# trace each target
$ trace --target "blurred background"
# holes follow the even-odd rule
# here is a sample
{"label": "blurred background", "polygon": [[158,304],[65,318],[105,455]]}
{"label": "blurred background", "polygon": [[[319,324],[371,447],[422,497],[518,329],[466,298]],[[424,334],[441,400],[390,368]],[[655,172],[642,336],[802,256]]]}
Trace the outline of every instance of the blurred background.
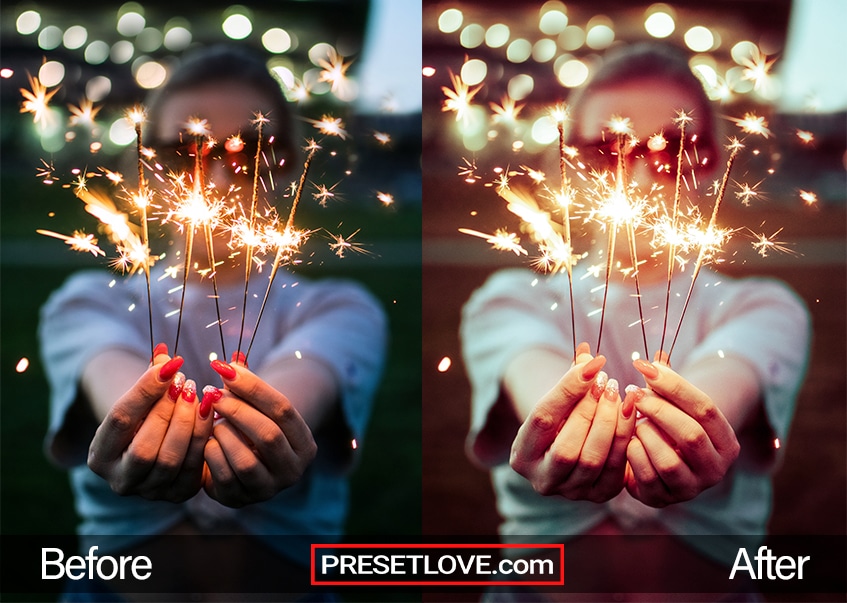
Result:
{"label": "blurred background", "polygon": [[[460,354],[458,331],[461,306],[493,271],[508,266],[528,266],[531,259],[493,250],[484,240],[458,233],[460,226],[490,234],[502,227],[518,233],[519,222],[492,188],[495,167],[552,166],[558,158],[556,129],[549,116],[550,109],[586,81],[606,50],[616,45],[647,40],[666,40],[691,51],[691,62],[722,117],[739,117],[749,111],[766,118],[773,135],[756,143],[755,153],[732,174],[756,188],[756,200],[746,206],[731,192],[721,210],[720,223],[739,230],[723,253],[721,269],[732,275],[769,275],[784,280],[798,292],[812,312],[814,333],[811,362],[781,467],[776,476],[776,496],[771,531],[776,534],[844,534],[847,406],[845,339],[845,234],[847,86],[842,74],[847,54],[843,32],[847,22],[847,4],[836,0],[675,1],[660,3],[609,0],[529,2],[454,0],[424,3],[423,28],[424,213],[423,218],[423,317],[428,329],[423,352],[424,393],[423,424],[424,534],[494,534],[499,523],[487,474],[469,463],[462,448],[469,423],[470,391]],[[788,252],[757,255],[745,227],[783,241]],[[722,119],[727,134],[739,131],[731,121]],[[558,183],[557,169],[551,167],[547,177]]]}
{"label": "blurred background", "polygon": [[[107,266],[107,259],[72,252],[61,241],[36,234],[38,228],[69,234],[78,228],[96,234],[96,223],[69,188],[81,172],[92,180],[119,166],[119,156],[128,148],[134,154],[135,137],[124,113],[165,81],[185,49],[217,43],[243,44],[262,50],[290,100],[304,118],[319,119],[326,114],[341,118],[350,138],[334,147],[337,153],[311,171],[313,179],[298,212],[300,226],[352,233],[366,253],[347,253],[339,259],[317,235],[307,245],[298,273],[311,277],[341,275],[362,281],[381,301],[389,316],[392,338],[385,375],[354,479],[349,531],[354,534],[418,534],[420,527],[420,390],[421,326],[420,230],[421,194],[420,171],[420,3],[416,0],[356,0],[259,1],[241,5],[213,2],[183,4],[156,0],[121,3],[92,0],[80,5],[64,2],[3,2],[0,71],[2,158],[0,184],[2,343],[0,347],[2,474],[2,534],[73,534],[76,519],[65,474],[49,465],[41,450],[47,423],[48,393],[35,338],[38,310],[48,296],[73,270]],[[335,90],[320,75],[331,49],[344,60],[345,85]],[[316,185],[334,186],[334,198],[323,208],[311,197]],[[47,104],[38,113],[26,111],[24,90],[30,95],[31,107]],[[303,134],[313,137],[311,125],[304,121]]]}

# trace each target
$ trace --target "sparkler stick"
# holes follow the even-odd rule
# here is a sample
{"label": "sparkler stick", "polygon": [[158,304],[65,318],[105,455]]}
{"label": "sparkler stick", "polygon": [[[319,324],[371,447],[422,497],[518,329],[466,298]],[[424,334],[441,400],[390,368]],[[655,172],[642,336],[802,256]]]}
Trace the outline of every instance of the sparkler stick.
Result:
{"label": "sparkler stick", "polygon": [[566,168],[566,148],[564,128],[564,122],[567,117],[565,105],[558,105],[553,112],[553,116],[557,124],[559,139],[560,196],[560,203],[563,207],[564,217],[565,242],[568,255],[566,265],[571,314],[572,337],[574,357],[576,356],[575,309],[573,286],[572,242],[570,223],[570,211],[571,195]]}
{"label": "sparkler stick", "polygon": [[[249,216],[251,233],[255,232],[255,217],[258,193],[259,171],[260,160],[263,137],[263,124],[268,120],[260,113],[256,115],[257,132],[258,137],[257,146],[254,162],[254,168],[250,212]],[[241,351],[246,314],[249,283],[252,266],[253,246],[253,236],[248,238],[246,248],[244,288],[240,330],[237,351]]]}
{"label": "sparkler stick", "polygon": [[705,234],[704,240],[701,244],[693,271],[690,285],[672,343],[668,352],[668,363],[680,331],[681,325],[691,298],[695,283],[709,248],[708,237],[714,233],[717,216],[724,196],[732,167],[738,153],[744,147],[736,138],[732,137],[728,146],[730,153],[723,176],[718,189],[715,202]]}
{"label": "sparkler stick", "polygon": [[148,257],[144,262],[143,266],[146,283],[151,358],[153,357],[154,351],[153,319],[149,257],[149,240],[147,210],[149,202],[149,196],[144,175],[142,133],[141,127],[144,117],[144,112],[139,106],[128,112],[128,117],[134,125],[136,136],[136,142],[138,177],[138,193],[134,200],[141,210],[142,234],[142,243],[145,253]]}
{"label": "sparkler stick", "polygon": [[[677,159],[677,166],[671,226],[671,232],[675,232],[677,227],[679,202],[681,196],[682,174],[682,162],[684,154],[684,148],[686,124],[692,119],[683,111],[679,111],[677,121],[680,126],[680,144]],[[668,262],[667,281],[666,300],[663,320],[662,335],[659,350],[662,351],[664,347],[668,318],[671,289],[672,277],[675,265],[676,245],[676,238],[672,236],[668,243]]]}
{"label": "sparkler stick", "polygon": [[303,191],[311,164],[315,154],[321,147],[313,140],[309,140],[306,148],[308,152],[298,184],[294,199],[283,232],[283,242],[278,245],[276,253],[269,277],[268,283],[245,357],[245,364],[249,356],[262,317],[278,269],[286,253],[291,251],[296,245],[296,234],[293,230],[294,217]]}

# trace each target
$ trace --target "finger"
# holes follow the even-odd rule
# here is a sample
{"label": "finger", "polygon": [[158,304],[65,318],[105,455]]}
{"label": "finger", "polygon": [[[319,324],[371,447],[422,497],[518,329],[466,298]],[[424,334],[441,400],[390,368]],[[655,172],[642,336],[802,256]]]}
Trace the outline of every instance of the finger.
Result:
{"label": "finger", "polygon": [[166,344],[159,342],[154,348],[152,354],[151,365],[160,364],[165,362],[170,359],[168,352],[168,348]]}
{"label": "finger", "polygon": [[670,500],[670,494],[652,464],[642,442],[636,437],[632,437],[627,448],[627,458],[628,462],[626,476],[626,489],[635,498],[651,506],[665,506]]}
{"label": "finger", "polygon": [[646,395],[638,401],[637,406],[642,415],[649,417],[652,423],[659,427],[676,448],[695,473],[709,476],[720,464],[720,456],[705,430],[697,421],[663,399],[653,395]]}
{"label": "finger", "polygon": [[[596,405],[593,418],[589,425],[589,429],[582,448],[579,453],[579,461],[567,481],[579,484],[594,484],[603,470],[615,436],[619,404],[619,388],[617,380],[611,379],[607,384],[602,395]],[[564,433],[567,428],[567,424],[561,432],[567,437]]]}
{"label": "finger", "polygon": [[595,378],[605,363],[605,357],[599,356],[586,362],[574,365],[551,390],[540,399],[520,428],[512,448],[512,463],[520,466],[534,462],[543,457],[555,439],[561,425],[590,389]]}
{"label": "finger", "polygon": [[210,497],[228,506],[242,506],[247,502],[246,493],[243,486],[239,481],[228,460],[220,444],[216,438],[212,437],[208,441],[204,450],[204,457],[208,474],[204,471],[204,488]]}
{"label": "finger", "polygon": [[672,442],[662,434],[660,429],[650,421],[643,421],[636,426],[636,436],[642,444],[652,466],[667,489],[676,501],[689,500],[698,494],[701,490],[698,477],[674,448]]}
{"label": "finger", "polygon": [[717,450],[722,451],[734,450],[736,444],[735,435],[729,423],[710,397],[674,371],[669,367],[662,364],[651,364],[637,359],[633,364],[644,376],[650,388],[662,397],[670,401],[697,422],[705,431]]}
{"label": "finger", "polygon": [[[212,368],[222,377],[225,386],[239,398],[247,402],[279,426],[293,449],[299,454],[307,454],[314,448],[314,442],[311,431],[299,413],[285,396],[245,367],[238,365],[232,365],[216,360],[211,363]],[[223,413],[219,408],[218,412]]]}
{"label": "finger", "polygon": [[254,451],[250,444],[229,421],[222,421],[216,425],[213,431],[214,438],[219,444],[233,473],[246,492],[250,495],[251,500],[266,500],[275,494],[274,477],[271,472]]}
{"label": "finger", "polygon": [[100,464],[112,462],[120,457],[133,439],[142,422],[153,406],[167,391],[183,362],[182,357],[176,357],[162,364],[153,365],[143,374],[132,388],[116,401],[96,432],[90,447],[89,463]]}
{"label": "finger", "polygon": [[112,477],[111,483],[116,492],[123,495],[137,492],[138,488],[153,469],[173,411],[174,403],[167,398],[163,397],[154,405],[117,463],[113,464],[111,469]]}
{"label": "finger", "polygon": [[196,412],[196,386],[194,380],[187,380],[184,384],[179,398],[173,406],[172,414],[157,454],[156,461],[145,481],[146,486],[152,488],[161,485],[169,485],[176,479],[182,468],[194,429],[194,424]]}
{"label": "finger", "polygon": [[[250,448],[255,448],[262,460],[272,472],[284,471],[288,463],[296,461],[298,456],[280,427],[265,415],[230,393],[226,393],[215,403],[215,408],[219,415],[227,419],[227,424],[236,428],[239,433],[239,437],[245,439]],[[225,447],[222,440],[221,445]]]}

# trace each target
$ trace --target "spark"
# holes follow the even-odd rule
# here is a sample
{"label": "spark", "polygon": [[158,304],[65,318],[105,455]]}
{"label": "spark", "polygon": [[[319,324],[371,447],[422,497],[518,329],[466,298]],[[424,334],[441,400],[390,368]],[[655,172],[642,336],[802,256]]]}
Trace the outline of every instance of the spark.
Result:
{"label": "spark", "polygon": [[105,256],[105,252],[97,246],[97,240],[93,234],[87,234],[80,230],[75,230],[71,236],[63,235],[49,230],[37,229],[36,233],[63,240],[73,251],[89,252],[94,256]]}
{"label": "spark", "polygon": [[320,120],[308,120],[321,134],[336,136],[345,141],[348,134],[344,128],[344,124],[341,118],[335,118],[329,115],[323,115]]}
{"label": "spark", "polygon": [[109,181],[116,185],[123,182],[123,178],[122,174],[118,172],[114,172],[104,167],[100,167],[98,168]]}
{"label": "spark", "polygon": [[344,258],[346,252],[349,251],[365,254],[369,253],[362,245],[352,240],[355,235],[359,233],[360,229],[358,229],[345,238],[343,235],[337,235],[329,234],[334,242],[329,245],[338,258]]}
{"label": "spark", "polygon": [[17,373],[21,373],[25,372],[28,368],[30,363],[29,359],[23,356],[16,365],[15,369]]}
{"label": "spark", "polygon": [[768,252],[772,250],[774,251],[793,254],[795,252],[787,246],[786,242],[774,240],[774,239],[784,228],[780,228],[769,237],[763,234],[758,234],[752,231],[750,231],[754,236],[755,240],[753,246],[761,257],[767,257]]}
{"label": "spark", "polygon": [[383,205],[388,206],[394,204],[394,197],[390,193],[382,192],[378,191],[376,196],[379,201],[383,203]]}
{"label": "spark", "polygon": [[334,199],[337,195],[333,192],[340,182],[328,187],[324,184],[316,185],[317,192],[313,194],[313,198],[318,201],[321,207],[326,207],[328,201]]}
{"label": "spark", "polygon": [[746,183],[738,183],[740,190],[735,193],[737,198],[739,199],[744,206],[749,206],[751,200],[758,196],[757,188],[761,183],[761,181],[751,186]]}
{"label": "spark", "polygon": [[481,179],[481,177],[476,174],[477,168],[476,160],[469,160],[462,156],[463,165],[458,166],[459,171],[458,175],[464,178],[465,182],[471,184]]}
{"label": "spark", "polygon": [[811,144],[814,140],[814,134],[811,132],[797,129],[796,132],[796,136],[805,144]]}
{"label": "spark", "polygon": [[391,136],[387,133],[378,131],[374,131],[373,135],[375,139],[378,142],[383,145],[388,145],[391,141]]}
{"label": "spark", "polygon": [[437,366],[437,370],[442,373],[447,372],[450,368],[452,364],[452,359],[448,356],[444,356],[439,362]]}
{"label": "spark", "polygon": [[45,184],[51,184],[56,181],[55,168],[52,162],[48,163],[43,159],[41,159],[41,166],[37,168],[36,175]]}
{"label": "spark", "polygon": [[459,232],[484,239],[496,250],[511,251],[517,255],[528,255],[528,253],[520,244],[520,239],[516,234],[509,232],[505,229],[497,229],[494,234],[487,234],[476,230],[465,228],[458,228]]}
{"label": "spark", "polygon": [[48,126],[50,121],[49,102],[54,95],[58,92],[59,88],[49,91],[43,86],[38,78],[35,78],[28,74],[28,78],[30,85],[30,89],[19,89],[25,100],[22,104],[20,113],[33,113],[33,123],[38,124],[44,129]]}
{"label": "spark", "polygon": [[504,97],[499,105],[491,101],[490,106],[493,112],[492,119],[493,123],[504,123],[511,124],[515,122],[524,105],[516,105],[515,101],[509,97]]}
{"label": "spark", "polygon": [[78,107],[71,105],[67,105],[71,114],[69,120],[69,124],[71,127],[82,124],[82,125],[93,126],[95,125],[94,120],[101,107],[94,107],[92,102],[85,98]]}
{"label": "spark", "polygon": [[334,94],[344,90],[349,84],[349,79],[345,76],[346,72],[352,63],[350,62],[345,63],[342,57],[334,49],[330,49],[328,59],[322,59],[318,60],[318,65],[323,68],[319,76],[319,82],[330,82],[330,90]]}
{"label": "spark", "polygon": [[745,133],[759,135],[766,139],[770,136],[771,132],[768,128],[768,124],[763,116],[758,116],[751,112],[745,113],[743,118],[729,118]]}
{"label": "spark", "polygon": [[818,200],[817,195],[813,192],[801,190],[799,192],[800,197],[806,204],[810,206],[816,204]]}
{"label": "spark", "polygon": [[447,112],[452,111],[456,113],[456,121],[462,121],[466,116],[472,100],[482,87],[481,85],[471,88],[462,81],[461,76],[450,72],[449,75],[452,85],[452,89],[445,86],[441,88],[443,93],[447,97],[442,106],[442,111]]}
{"label": "spark", "polygon": [[746,57],[739,63],[746,68],[742,72],[742,77],[747,80],[753,82],[755,91],[760,89],[770,77],[769,72],[776,59],[770,59],[756,48],[750,57]]}

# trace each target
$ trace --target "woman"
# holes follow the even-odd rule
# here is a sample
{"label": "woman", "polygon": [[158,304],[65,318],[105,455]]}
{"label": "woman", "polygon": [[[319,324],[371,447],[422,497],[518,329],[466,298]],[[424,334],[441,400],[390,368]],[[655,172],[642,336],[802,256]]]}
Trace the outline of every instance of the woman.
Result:
{"label": "woman", "polygon": [[[250,296],[245,333],[241,333],[246,253],[231,255],[220,237],[215,242],[217,292],[222,326],[220,335],[210,279],[190,272],[174,358],[164,343],[156,346],[151,363],[147,312],[127,311],[129,307],[147,308],[144,278],[115,279],[111,273],[89,272],[73,276],[44,306],[39,333],[51,388],[51,422],[46,445],[52,459],[70,469],[84,550],[90,545],[174,560],[157,564],[147,590],[178,593],[201,592],[296,592],[307,587],[309,543],[336,540],[343,531],[347,507],[347,477],[354,441],[361,441],[384,360],[387,322],[377,302],[357,284],[339,280],[309,281],[283,270],[278,273],[257,333],[252,331],[268,274],[254,269],[251,283],[263,291]],[[170,170],[194,166],[193,136],[183,133],[189,120],[203,120],[219,147],[204,149],[203,178],[240,212],[249,212],[257,113],[264,114],[265,153],[297,165],[293,119],[279,86],[260,57],[233,47],[213,47],[185,60],[149,104],[144,142]],[[151,278],[154,334],[159,341],[176,342],[182,290],[172,278]],[[241,535],[245,538],[168,538],[167,535]],[[221,338],[233,361],[209,358],[221,354]],[[249,369],[243,353],[253,340]],[[205,250],[200,229],[195,250]],[[94,591],[97,584],[72,587]],[[233,159],[241,151],[249,160]],[[267,180],[281,174],[261,174]]]}
{"label": "woman", "polygon": [[[785,440],[808,357],[809,316],[802,302],[783,284],[763,279],[733,279],[703,268],[672,355],[674,369],[659,352],[652,363],[646,360],[633,278],[613,273],[606,293],[594,280],[573,278],[576,334],[580,338],[598,336],[601,300],[607,295],[601,355],[593,356],[586,343],[573,350],[567,275],[540,278],[525,270],[499,272],[473,295],[463,310],[462,347],[473,387],[473,409],[469,448],[471,458],[491,469],[505,540],[568,540],[568,592],[629,592],[635,579],[655,574],[666,578],[683,571],[704,581],[727,578],[720,564],[731,563],[745,536],[763,536],[770,512],[771,470],[775,462],[774,437]],[[652,149],[644,144],[659,133],[672,142],[681,111],[694,119],[687,125],[686,144],[697,143],[698,177],[705,182],[719,160],[710,103],[682,53],[665,46],[646,44],[611,52],[597,73],[572,102],[569,141],[589,166],[617,170],[617,136],[604,133],[613,117],[629,118],[637,145],[623,148],[626,178],[646,188],[652,183],[674,191],[678,140]],[[641,233],[636,244],[641,306],[646,313],[646,340],[657,347],[662,338],[668,259],[651,248]],[[593,540],[575,536],[643,534],[673,536],[651,540],[649,551],[637,559],[617,557],[611,547],[582,556]],[[672,299],[684,299],[691,281],[686,275],[673,280]],[[625,238],[614,252],[624,267],[632,264]],[[604,250],[606,234],[592,232],[594,246]],[[712,202],[692,197],[707,215]],[[671,316],[678,316],[679,303],[671,305]]]}

